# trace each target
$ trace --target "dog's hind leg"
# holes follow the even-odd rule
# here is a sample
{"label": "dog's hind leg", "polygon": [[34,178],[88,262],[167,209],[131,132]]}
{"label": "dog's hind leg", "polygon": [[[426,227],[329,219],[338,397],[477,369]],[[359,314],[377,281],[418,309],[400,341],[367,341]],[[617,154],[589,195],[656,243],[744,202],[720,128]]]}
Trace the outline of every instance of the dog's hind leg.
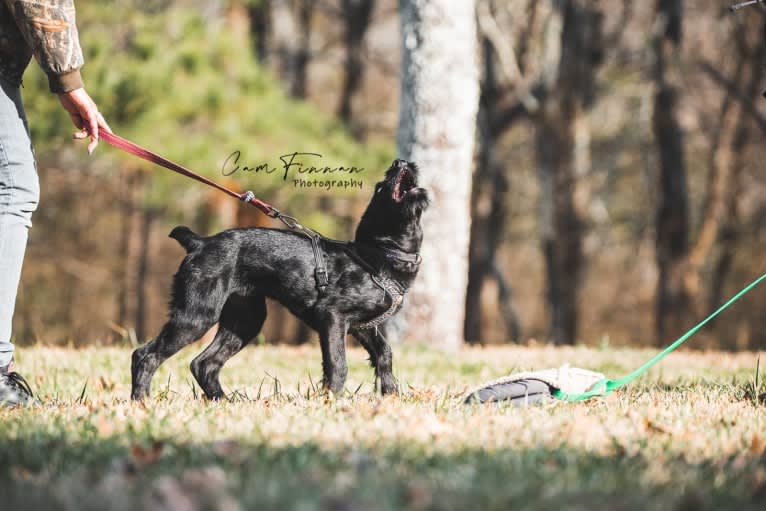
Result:
{"label": "dog's hind leg", "polygon": [[264,296],[246,297],[232,295],[224,306],[219,323],[218,331],[214,339],[209,346],[192,361],[191,370],[196,380],[209,399],[222,399],[225,395],[219,382],[219,373],[226,362],[240,351],[258,335],[266,318],[266,305]]}
{"label": "dog's hind leg", "polygon": [[175,276],[170,318],[157,337],[150,342],[138,348],[133,352],[131,365],[132,381],[131,398],[135,400],[149,396],[151,380],[158,367],[167,359],[189,344],[201,338],[219,319],[223,305],[228,294],[225,283],[220,279],[195,280],[192,273],[187,271],[183,266]]}
{"label": "dog's hind leg", "polygon": [[329,320],[319,329],[322,354],[323,376],[323,386],[335,394],[340,393],[343,389],[348,371],[346,359],[345,344],[345,340],[347,329],[343,322],[335,318]]}
{"label": "dog's hind leg", "polygon": [[393,375],[392,366],[392,350],[382,334],[374,329],[366,329],[364,330],[352,330],[352,334],[366,350],[370,357],[370,362],[375,371],[376,380],[379,382],[382,395],[398,393],[398,383]]}
{"label": "dog's hind leg", "polygon": [[131,399],[136,400],[141,399],[149,395],[152,377],[162,363],[184,347],[200,338],[215,324],[215,320],[202,323],[197,321],[185,321],[179,318],[171,318],[163,327],[159,335],[148,343],[138,348],[133,352],[131,368],[132,378],[132,384]]}

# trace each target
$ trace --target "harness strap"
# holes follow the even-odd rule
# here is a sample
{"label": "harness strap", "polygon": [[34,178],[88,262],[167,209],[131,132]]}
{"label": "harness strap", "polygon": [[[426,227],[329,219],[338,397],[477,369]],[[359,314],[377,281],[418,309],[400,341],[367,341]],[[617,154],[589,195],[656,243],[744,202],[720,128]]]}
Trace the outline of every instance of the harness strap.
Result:
{"label": "harness strap", "polygon": [[419,253],[409,253],[397,248],[393,249],[389,248],[384,245],[378,245],[383,252],[385,258],[394,261],[410,264],[416,267],[420,265],[422,258]]}
{"label": "harness strap", "polygon": [[377,270],[369,263],[357,253],[351,245],[347,243],[345,248],[347,254],[366,270],[369,274],[374,275],[377,273]]}
{"label": "harness strap", "polygon": [[373,328],[377,330],[379,326],[390,318],[396,313],[403,302],[404,294],[394,282],[386,278],[371,274],[372,280],[388,295],[391,300],[390,306],[383,314],[369,321],[356,325],[355,328],[361,330],[369,329]]}
{"label": "harness strap", "polygon": [[300,233],[307,237],[311,241],[315,262],[315,270],[314,274],[318,291],[320,296],[324,296],[326,289],[329,284],[329,276],[320,245],[325,238],[320,234],[312,229],[304,226],[293,217],[281,213],[277,210],[274,217],[286,225],[289,229]]}
{"label": "harness strap", "polygon": [[322,236],[315,232],[308,237],[310,237],[315,260],[315,277],[317,284],[317,288],[321,297],[326,293],[326,289],[329,283],[328,273],[320,245],[322,240]]}
{"label": "harness strap", "polygon": [[370,240],[365,240],[359,243],[360,245],[374,247],[377,252],[381,254],[386,260],[408,264],[414,267],[413,271],[420,265],[422,258],[420,254],[406,251],[400,245],[393,241],[389,240],[384,241]]}
{"label": "harness strap", "polygon": [[389,307],[381,316],[354,326],[354,328],[362,330],[366,329],[375,328],[375,329],[395,314],[403,302],[405,292],[400,283],[393,280],[377,275],[376,269],[360,256],[353,248],[351,244],[345,242],[347,254],[366,270],[376,285],[381,288],[391,301]]}

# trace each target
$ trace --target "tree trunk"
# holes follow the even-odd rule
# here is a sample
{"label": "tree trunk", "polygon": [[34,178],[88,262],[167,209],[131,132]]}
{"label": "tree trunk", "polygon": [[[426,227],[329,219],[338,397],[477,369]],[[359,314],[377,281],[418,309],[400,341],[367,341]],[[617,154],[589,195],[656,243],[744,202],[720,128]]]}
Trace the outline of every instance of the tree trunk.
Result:
{"label": "tree trunk", "polygon": [[[726,211],[726,197],[734,182],[730,179],[738,144],[736,138],[741,131],[742,121],[748,120],[737,106],[733,91],[728,91],[725,95],[718,114],[718,123],[713,135],[708,160],[708,172],[705,197],[702,208],[702,219],[693,245],[690,249],[685,267],[684,282],[686,292],[690,299],[690,307],[695,317],[701,317],[705,310],[701,294],[701,272],[716,243]],[[740,58],[733,76],[733,82],[738,84],[743,82],[747,66],[746,58]]]}
{"label": "tree trunk", "polygon": [[[581,118],[594,99],[594,75],[603,58],[602,37],[603,16],[595,0],[568,0],[554,3],[556,20],[550,21],[548,41],[558,48],[549,48],[545,73],[547,77],[545,98],[536,116],[536,159],[541,192],[541,209],[540,222],[542,250],[546,268],[546,296],[549,312],[549,337],[555,344],[572,344],[576,341],[578,326],[578,297],[582,279],[583,263],[582,241],[584,228],[575,200],[578,166],[588,165],[587,159],[578,156],[577,126],[588,121]],[[558,28],[561,36],[555,37]]]}
{"label": "tree trunk", "polygon": [[149,284],[149,269],[151,230],[155,216],[154,210],[148,209],[144,209],[141,213],[141,224],[138,265],[136,277],[136,336],[138,340],[142,342],[146,339],[147,328],[147,292]]}
{"label": "tree trunk", "polygon": [[432,205],[423,217],[424,241],[422,252],[424,262],[409,298],[407,309],[408,337],[449,349],[456,349],[462,344],[466,294],[470,216],[471,170],[479,93],[474,0],[401,0],[402,70],[400,117],[397,142],[400,157],[418,163],[421,170],[420,183],[431,193]]}
{"label": "tree trunk", "polygon": [[297,22],[297,47],[294,51],[292,62],[292,80],[290,88],[290,93],[293,98],[301,99],[305,99],[307,95],[307,84],[308,66],[311,59],[311,49],[312,21],[316,0],[295,0],[295,6]]}
{"label": "tree trunk", "polygon": [[505,200],[508,189],[508,180],[503,167],[497,159],[496,150],[499,137],[507,126],[499,128],[493,114],[499,103],[499,95],[493,48],[489,40],[482,38],[484,69],[478,118],[479,148],[477,168],[474,174],[471,204],[471,232],[469,250],[469,264],[464,333],[466,340],[471,343],[481,343],[486,341],[483,326],[481,293],[486,280],[489,276],[497,280],[501,315],[506,326],[507,333],[513,342],[519,342],[521,335],[520,323],[512,303],[512,290],[497,267],[496,257],[506,226],[508,213]]}
{"label": "tree trunk", "polygon": [[272,30],[272,4],[271,0],[256,0],[255,2],[248,5],[248,14],[250,22],[250,29],[254,52],[258,62],[263,65],[267,65],[269,58],[269,49]]}
{"label": "tree trunk", "polygon": [[[344,65],[345,73],[338,110],[338,115],[346,124],[350,124],[353,112],[352,103],[355,96],[361,87],[365,69],[364,60],[364,39],[371,20],[371,16],[375,5],[375,0],[341,0],[345,29],[344,37],[345,49],[345,60]],[[356,135],[361,139],[361,133],[357,132]]]}
{"label": "tree trunk", "polygon": [[580,114],[573,111],[561,110],[555,99],[546,103],[541,110],[536,129],[536,156],[542,196],[541,211],[542,249],[546,272],[546,295],[549,311],[549,337],[556,344],[574,344],[577,332],[577,299],[581,280],[582,264],[582,222],[574,204],[575,181],[574,168],[574,116]]}
{"label": "tree trunk", "polygon": [[[747,162],[746,149],[752,138],[753,120],[744,105],[738,104],[738,114],[734,136],[730,139],[731,147],[729,152],[732,156],[728,162],[731,166],[728,175],[729,186],[725,195],[723,216],[718,234],[718,254],[714,261],[708,303],[709,311],[719,307],[725,298],[724,291],[726,281],[732,266],[739,239],[740,201],[742,194],[742,174]],[[766,52],[761,39],[760,19],[748,18],[743,31],[738,39],[739,58],[748,63],[749,75],[746,88],[743,92],[745,98],[755,98],[759,93],[764,74],[763,62]]]}
{"label": "tree trunk", "polygon": [[656,32],[653,43],[654,51],[654,78],[656,87],[653,120],[653,129],[658,150],[660,166],[658,175],[657,198],[658,202],[655,221],[656,235],[656,257],[658,269],[658,282],[656,296],[656,331],[658,342],[663,344],[681,334],[688,323],[690,299],[684,284],[684,272],[689,249],[688,195],[682,131],[678,119],[678,109],[681,74],[676,58],[682,43],[682,0],[656,0]]}
{"label": "tree trunk", "polygon": [[117,276],[116,281],[118,286],[117,295],[117,325],[124,329],[128,322],[128,301],[130,282],[130,277],[128,269],[130,265],[130,245],[132,218],[134,210],[133,193],[136,172],[129,171],[119,177],[124,180],[124,192],[119,201],[120,211],[120,226],[118,252],[120,263],[117,269]]}

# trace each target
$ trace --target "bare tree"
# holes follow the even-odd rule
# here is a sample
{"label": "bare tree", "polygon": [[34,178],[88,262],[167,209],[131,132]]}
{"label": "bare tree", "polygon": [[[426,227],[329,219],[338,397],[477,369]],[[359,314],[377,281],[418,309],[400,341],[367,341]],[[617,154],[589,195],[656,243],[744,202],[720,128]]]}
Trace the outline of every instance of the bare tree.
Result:
{"label": "bare tree", "polygon": [[136,317],[135,324],[136,338],[142,341],[148,337],[147,320],[148,290],[150,283],[149,277],[151,232],[154,221],[158,215],[158,211],[152,208],[144,207],[141,212],[140,239],[138,263],[136,275]]}
{"label": "bare tree", "polygon": [[352,100],[361,87],[365,69],[364,58],[364,39],[372,18],[372,13],[375,6],[375,0],[341,0],[341,5],[344,23],[344,35],[345,57],[344,65],[345,71],[338,110],[339,117],[349,124],[352,118]]}
{"label": "bare tree", "polygon": [[[583,222],[575,198],[584,188],[578,181],[590,171],[590,133],[586,113],[595,99],[594,74],[602,62],[606,37],[603,33],[603,15],[597,1],[577,0],[539,2],[523,0],[504,2],[481,0],[478,5],[478,18],[483,40],[485,61],[479,124],[480,141],[479,166],[476,173],[474,199],[479,202],[482,187],[491,190],[490,209],[485,216],[476,211],[472,228],[472,261],[468,292],[466,334],[469,339],[479,338],[481,328],[477,302],[483,279],[487,274],[497,278],[507,329],[512,338],[520,336],[520,326],[511,302],[511,291],[494,262],[494,254],[488,254],[487,241],[496,251],[501,230],[505,225],[505,207],[501,196],[507,188],[507,171],[499,171],[495,147],[500,136],[518,119],[531,118],[535,128],[537,170],[540,182],[540,228],[542,248],[545,260],[550,338],[557,343],[572,343],[577,334],[577,301],[583,265],[582,244]],[[504,78],[502,87],[498,75]]]}
{"label": "bare tree", "polygon": [[[724,299],[724,286],[732,267],[740,236],[740,201],[743,189],[742,179],[748,157],[747,149],[754,137],[754,127],[758,126],[762,133],[766,132],[766,119],[753,104],[753,100],[758,96],[764,75],[763,63],[766,56],[766,48],[762,42],[761,18],[754,16],[746,16],[739,18],[733,18],[732,33],[735,44],[734,55],[729,56],[737,61],[735,70],[729,79],[711,62],[702,62],[702,69],[725,93],[720,116],[720,124],[711,148],[708,198],[703,213],[703,220],[696,246],[692,253],[699,255],[690,258],[693,263],[688,271],[693,273],[687,280],[695,284],[700,280],[699,267],[711,252],[715,252],[712,262],[712,273],[706,307],[711,310],[719,306]],[[717,249],[713,251],[714,243]]]}
{"label": "bare tree", "polygon": [[463,329],[467,276],[470,221],[469,204],[471,185],[471,170],[479,93],[475,14],[473,0],[401,0],[402,76],[398,146],[400,157],[419,163],[421,170],[421,183],[431,191],[432,205],[423,220],[425,239],[422,251],[424,262],[410,296],[407,311],[408,337],[455,350],[463,341]]}
{"label": "bare tree", "polygon": [[291,74],[290,93],[292,97],[300,99],[306,99],[307,93],[308,67],[312,57],[311,48],[311,41],[313,32],[312,27],[312,21],[317,0],[292,0],[292,5],[297,23],[297,45],[291,57]]}
{"label": "bare tree", "polygon": [[118,269],[118,276],[116,280],[118,287],[116,295],[117,299],[117,325],[122,328],[129,324],[128,318],[129,310],[129,299],[130,289],[134,279],[129,270],[131,266],[131,239],[133,235],[132,220],[136,209],[135,198],[137,184],[142,173],[131,170],[122,173],[121,179],[124,181],[123,192],[118,203],[121,209],[119,234],[118,255],[120,262]]}
{"label": "bare tree", "polygon": [[570,344],[576,341],[578,322],[578,299],[583,270],[583,255],[582,244],[584,225],[575,202],[575,194],[578,176],[588,171],[589,157],[581,152],[589,150],[588,144],[577,144],[578,129],[588,129],[584,114],[592,104],[595,96],[594,78],[596,70],[603,60],[602,31],[603,16],[596,0],[566,0],[553,2],[552,20],[547,29],[546,69],[542,71],[542,89],[540,107],[535,116],[536,130],[536,159],[541,191],[541,214],[540,218],[541,240],[547,276],[547,298],[549,309],[550,339],[557,344]]}
{"label": "bare tree", "polygon": [[503,92],[500,87],[496,65],[496,52],[490,38],[485,35],[481,38],[483,68],[478,119],[479,145],[477,167],[474,174],[471,203],[471,241],[469,249],[469,265],[466,304],[465,337],[468,342],[483,342],[484,336],[481,294],[485,281],[490,277],[498,283],[498,300],[501,306],[501,315],[505,321],[507,333],[514,342],[521,341],[521,324],[512,302],[512,289],[500,270],[497,260],[497,254],[507,226],[508,209],[506,199],[509,186],[507,172],[497,155],[498,139],[513,123],[512,117],[501,123],[497,122],[496,116]]}
{"label": "bare tree", "polygon": [[254,52],[259,63],[263,64],[267,64],[269,60],[269,49],[273,26],[272,13],[272,0],[252,0],[247,7],[250,24],[250,29]]}
{"label": "bare tree", "polygon": [[684,272],[689,250],[688,194],[683,134],[678,118],[682,72],[680,68],[678,55],[682,45],[683,9],[682,0],[657,0],[655,14],[655,31],[652,42],[654,65],[655,96],[654,101],[653,128],[659,156],[659,164],[655,226],[656,232],[656,259],[659,274],[656,295],[656,333],[661,342],[681,334],[686,325],[690,306],[690,297],[684,283]]}

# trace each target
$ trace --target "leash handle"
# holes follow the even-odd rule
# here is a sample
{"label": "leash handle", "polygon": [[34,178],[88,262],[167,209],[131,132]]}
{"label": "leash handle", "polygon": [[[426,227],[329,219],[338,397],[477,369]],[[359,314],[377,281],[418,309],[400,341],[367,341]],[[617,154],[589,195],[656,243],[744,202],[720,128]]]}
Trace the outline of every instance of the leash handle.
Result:
{"label": "leash handle", "polygon": [[265,202],[258,199],[252,191],[248,191],[243,193],[239,193],[232,190],[192,171],[168,159],[118,135],[101,130],[99,134],[100,139],[115,147],[140,158],[200,182],[217,189],[231,196],[254,206],[270,217],[277,218],[280,214],[279,210]]}
{"label": "leash handle", "polygon": [[596,383],[589,391],[579,394],[568,394],[558,389],[553,394],[556,398],[566,401],[582,401],[597,396],[607,395],[620,388],[632,382],[655,365],[694,335],[703,327],[751,291],[766,279],[765,273],[735,295],[706,318],[640,367],[621,379],[614,380],[606,379]]}

